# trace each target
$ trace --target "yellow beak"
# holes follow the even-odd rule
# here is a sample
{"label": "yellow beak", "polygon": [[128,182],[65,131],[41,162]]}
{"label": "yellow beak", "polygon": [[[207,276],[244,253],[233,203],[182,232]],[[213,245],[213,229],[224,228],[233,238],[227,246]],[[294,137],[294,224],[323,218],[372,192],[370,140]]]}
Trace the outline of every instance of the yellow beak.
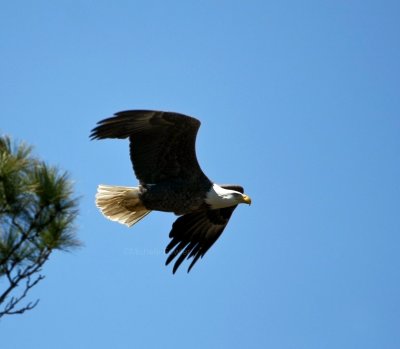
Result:
{"label": "yellow beak", "polygon": [[250,205],[251,203],[251,198],[248,196],[244,194],[243,195],[243,202]]}

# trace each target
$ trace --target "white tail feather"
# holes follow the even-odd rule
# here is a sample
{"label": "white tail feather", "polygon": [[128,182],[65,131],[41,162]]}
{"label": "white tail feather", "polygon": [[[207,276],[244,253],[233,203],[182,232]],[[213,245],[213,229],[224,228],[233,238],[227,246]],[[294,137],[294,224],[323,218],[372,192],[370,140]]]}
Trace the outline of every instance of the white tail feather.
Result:
{"label": "white tail feather", "polygon": [[104,216],[111,220],[124,224],[130,227],[146,216],[146,215],[152,211],[146,209],[143,205],[139,197],[139,189],[135,187],[110,186],[106,185],[99,185],[96,197],[96,204]]}

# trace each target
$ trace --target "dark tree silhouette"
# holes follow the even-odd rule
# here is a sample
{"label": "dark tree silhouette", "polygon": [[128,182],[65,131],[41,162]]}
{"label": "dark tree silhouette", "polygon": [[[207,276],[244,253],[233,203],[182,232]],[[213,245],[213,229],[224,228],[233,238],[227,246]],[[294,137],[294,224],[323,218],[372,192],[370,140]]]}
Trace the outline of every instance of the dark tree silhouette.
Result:
{"label": "dark tree silhouette", "polygon": [[39,300],[31,301],[26,300],[29,291],[45,277],[40,272],[54,250],[68,251],[80,245],[75,233],[74,223],[78,210],[77,199],[73,197],[72,185],[66,172],[62,173],[56,168],[49,166],[32,155],[31,148],[23,143],[13,144],[9,137],[3,135],[0,139],[0,318],[6,315],[19,314],[32,309],[38,304]]}

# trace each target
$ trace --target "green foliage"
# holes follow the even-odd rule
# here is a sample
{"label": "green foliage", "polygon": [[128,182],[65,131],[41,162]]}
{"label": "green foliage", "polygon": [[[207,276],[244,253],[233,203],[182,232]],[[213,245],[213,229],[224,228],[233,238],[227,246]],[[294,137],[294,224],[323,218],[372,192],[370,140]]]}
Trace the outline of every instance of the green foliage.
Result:
{"label": "green foliage", "polygon": [[[25,297],[27,291],[43,278],[40,274],[33,282],[31,279],[33,275],[40,272],[43,265],[48,259],[53,250],[59,250],[68,251],[80,245],[76,237],[74,223],[78,210],[77,200],[73,196],[72,186],[67,174],[60,172],[57,168],[49,166],[32,155],[31,147],[22,143],[13,145],[9,137],[0,137],[0,277],[6,277],[10,285],[2,294],[0,289],[0,306],[4,305],[4,310],[0,310],[0,317],[6,314],[20,313],[33,307],[31,303],[18,310],[14,310],[20,300]],[[9,294],[19,286],[25,280],[25,292],[19,297],[13,297]]]}

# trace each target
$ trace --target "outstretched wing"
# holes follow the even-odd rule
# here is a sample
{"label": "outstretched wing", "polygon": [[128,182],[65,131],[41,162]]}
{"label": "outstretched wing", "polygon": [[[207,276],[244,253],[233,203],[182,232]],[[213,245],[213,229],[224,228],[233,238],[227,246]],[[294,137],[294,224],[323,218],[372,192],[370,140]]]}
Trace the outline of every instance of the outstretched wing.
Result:
{"label": "outstretched wing", "polygon": [[207,178],[202,171],[198,163],[195,150],[196,135],[200,126],[200,121],[192,117],[177,113],[146,110],[131,110],[117,113],[112,117],[99,122],[97,127],[92,130],[91,139],[120,138],[130,138],[130,156],[136,176],[142,184],[151,184],[176,179],[182,180],[191,179],[203,180]]}
{"label": "outstretched wing", "polygon": [[[173,224],[172,229],[169,235],[172,239],[166,248],[166,254],[170,253],[166,261],[166,266],[177,257],[173,269],[174,274],[178,268],[185,259],[193,258],[187,272],[189,272],[198,259],[204,255],[220,236],[224,230],[231,216],[237,205],[234,206],[220,209],[211,209],[192,213],[181,216]],[[228,189],[235,190],[243,193],[243,188],[239,186],[229,185],[223,185],[222,187]]]}

